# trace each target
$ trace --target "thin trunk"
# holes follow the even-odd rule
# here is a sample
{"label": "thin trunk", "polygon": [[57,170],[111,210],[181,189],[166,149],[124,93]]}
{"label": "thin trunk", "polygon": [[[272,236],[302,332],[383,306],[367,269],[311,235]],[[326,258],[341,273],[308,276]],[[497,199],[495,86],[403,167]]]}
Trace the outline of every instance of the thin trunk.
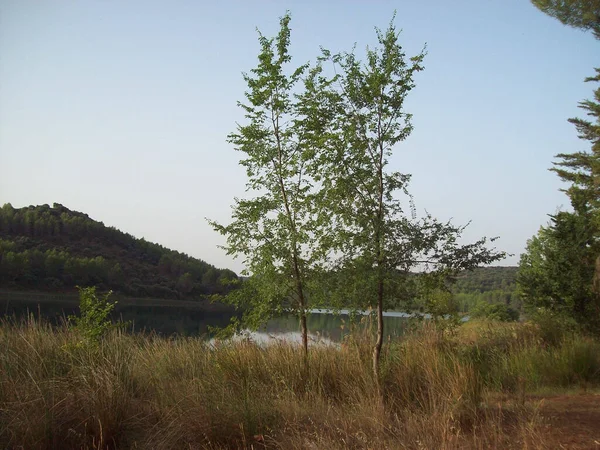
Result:
{"label": "thin trunk", "polygon": [[307,328],[306,305],[306,301],[303,290],[302,282],[300,278],[300,273],[297,260],[297,256],[294,254],[294,260],[295,274],[297,282],[297,288],[299,297],[300,315],[300,321],[302,341],[303,351],[304,353],[305,365],[308,365],[308,333]]}
{"label": "thin trunk", "polygon": [[373,373],[376,385],[378,396],[381,397],[381,389],[379,375],[380,358],[383,342],[384,331],[383,312],[383,293],[384,291],[383,280],[380,279],[378,283],[377,315],[377,333],[376,342],[373,351]]}
{"label": "thin trunk", "polygon": [[303,344],[304,353],[305,365],[309,364],[308,363],[308,340],[307,333],[308,335],[307,328],[307,318],[306,313],[303,308],[301,313],[300,320],[301,329],[302,337],[302,346]]}
{"label": "thin trunk", "polygon": [[383,234],[384,210],[384,176],[383,172],[384,154],[381,132],[381,112],[380,110],[378,121],[379,155],[377,168],[378,184],[378,196],[377,227],[376,234],[378,290],[377,299],[377,336],[373,352],[373,371],[379,400],[382,401],[382,392],[379,375],[380,359],[383,342],[384,331],[383,314],[383,298],[384,294],[383,265],[384,261],[383,248],[383,244],[384,238]]}
{"label": "thin trunk", "polygon": [[278,157],[278,166],[274,167],[278,174],[278,179],[286,213],[289,221],[292,241],[292,260],[300,311],[300,319],[305,369],[308,369],[308,336],[306,320],[306,304],[299,262],[296,225],[289,201],[287,192],[283,178],[280,171],[283,164],[283,151],[281,141],[279,125],[279,115],[271,112],[271,120],[273,125],[277,143]]}

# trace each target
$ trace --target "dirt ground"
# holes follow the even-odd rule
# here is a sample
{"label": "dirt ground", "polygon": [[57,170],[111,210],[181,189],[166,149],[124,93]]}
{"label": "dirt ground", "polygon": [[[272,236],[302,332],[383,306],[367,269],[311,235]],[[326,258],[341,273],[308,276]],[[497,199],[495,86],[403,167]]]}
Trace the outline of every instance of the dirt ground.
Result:
{"label": "dirt ground", "polygon": [[600,394],[583,393],[579,394],[548,396],[541,396],[532,398],[533,402],[538,402],[544,440],[552,444],[557,449],[589,449],[600,450]]}

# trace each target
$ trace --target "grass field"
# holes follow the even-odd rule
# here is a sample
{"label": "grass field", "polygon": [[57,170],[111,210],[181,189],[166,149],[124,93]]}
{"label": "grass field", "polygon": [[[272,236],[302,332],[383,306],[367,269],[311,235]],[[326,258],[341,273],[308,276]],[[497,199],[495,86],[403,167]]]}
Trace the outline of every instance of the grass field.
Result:
{"label": "grass field", "polygon": [[[3,322],[0,326],[0,448],[21,449],[235,449],[239,448],[338,449],[562,448],[594,448],[594,418],[600,419],[600,404],[595,393],[600,384],[600,341],[549,325],[470,323],[448,333],[426,323],[418,327],[401,341],[386,344],[382,364],[383,399],[378,398],[372,378],[370,345],[365,335],[353,335],[339,347],[312,347],[308,372],[304,378],[302,353],[293,345],[279,344],[263,347],[247,342],[209,344],[200,338],[169,338],[112,331],[97,345],[83,345],[77,332],[66,327],[54,328],[33,318],[20,323]],[[564,437],[568,416],[560,407],[569,403],[587,418],[589,427]]]}

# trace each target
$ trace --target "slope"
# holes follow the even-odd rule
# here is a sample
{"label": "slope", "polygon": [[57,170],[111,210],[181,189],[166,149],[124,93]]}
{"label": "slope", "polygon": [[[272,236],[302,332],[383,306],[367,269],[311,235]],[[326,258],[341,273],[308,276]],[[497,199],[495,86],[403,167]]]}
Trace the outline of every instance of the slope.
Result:
{"label": "slope", "polygon": [[219,269],[203,261],[125,233],[113,227],[107,227],[101,222],[92,219],[86,214],[71,210],[55,202],[52,207],[46,205],[15,208],[6,203],[0,210],[0,287],[57,291],[70,290],[76,286],[97,286],[101,289],[111,289],[118,293],[130,296],[175,299],[192,299],[227,291],[227,280],[236,278],[236,274],[226,269]]}

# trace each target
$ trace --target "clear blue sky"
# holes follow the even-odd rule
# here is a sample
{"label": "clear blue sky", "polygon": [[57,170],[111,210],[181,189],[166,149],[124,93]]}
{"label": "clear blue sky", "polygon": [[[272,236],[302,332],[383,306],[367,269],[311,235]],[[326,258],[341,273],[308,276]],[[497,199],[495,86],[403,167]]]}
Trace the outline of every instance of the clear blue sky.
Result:
{"label": "clear blue sky", "polygon": [[240,265],[216,246],[224,241],[205,223],[205,216],[227,223],[233,198],[244,195],[245,173],[237,164],[239,155],[224,141],[242,115],[236,105],[245,88],[240,72],[254,68],[258,51],[255,28],[270,36],[278,30],[278,19],[288,8],[292,14],[292,53],[297,64],[313,58],[321,45],[335,51],[375,44],[374,26],[385,28],[396,8],[396,25],[403,30],[401,40],[409,56],[428,44],[428,55],[406,108],[414,114],[415,133],[397,148],[392,168],[413,174],[412,189],[418,210],[460,223],[473,220],[466,237],[499,236],[498,247],[516,255],[502,263],[515,265],[528,240],[558,207],[569,205],[556,176],[548,171],[555,153],[590,149],[586,142],[580,140],[566,118],[580,115],[576,102],[591,97],[593,86],[582,82],[598,63],[600,43],[589,34],[566,27],[535,9],[527,0],[387,1],[235,1],[61,0],[0,0],[0,204],[10,202],[16,207],[57,202],[129,233],[203,259],[218,266],[240,270]]}

